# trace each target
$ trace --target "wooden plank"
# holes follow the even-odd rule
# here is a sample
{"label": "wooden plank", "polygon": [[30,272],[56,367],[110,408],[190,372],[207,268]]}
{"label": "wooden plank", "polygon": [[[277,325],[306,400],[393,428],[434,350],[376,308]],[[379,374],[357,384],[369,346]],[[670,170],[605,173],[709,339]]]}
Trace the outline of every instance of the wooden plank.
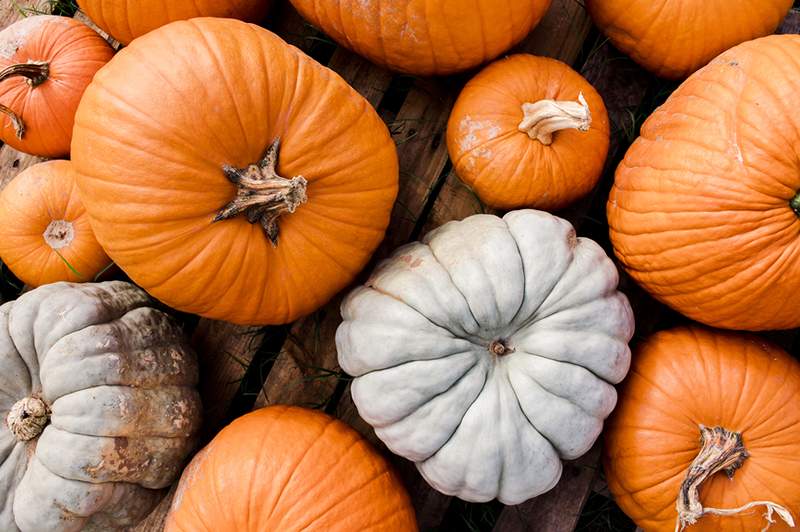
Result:
{"label": "wooden plank", "polygon": [[0,190],[2,190],[14,177],[27,168],[46,159],[19,152],[7,145],[0,146]]}
{"label": "wooden plank", "polygon": [[796,8],[793,8],[775,33],[782,34],[800,34],[800,9]]}
{"label": "wooden plank", "polygon": [[571,64],[579,54],[592,26],[592,22],[585,9],[583,0],[553,0],[550,8],[530,36],[526,39],[512,51],[557,58]]}
{"label": "wooden plank", "polygon": [[590,491],[587,487],[591,485],[599,471],[598,463],[600,454],[600,444],[596,443],[587,454],[575,461],[565,462],[561,478],[555,488],[535,499],[536,504],[525,503],[504,508],[493,530],[497,532],[524,532],[532,530],[540,530],[550,532],[573,532]]}

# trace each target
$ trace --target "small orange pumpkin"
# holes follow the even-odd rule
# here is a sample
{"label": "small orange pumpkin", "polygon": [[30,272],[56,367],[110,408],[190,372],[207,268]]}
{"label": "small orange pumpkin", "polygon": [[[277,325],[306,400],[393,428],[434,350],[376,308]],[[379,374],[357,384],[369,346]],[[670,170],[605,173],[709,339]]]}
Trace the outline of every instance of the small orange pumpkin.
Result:
{"label": "small orange pumpkin", "polygon": [[769,531],[791,530],[789,526],[800,514],[800,462],[796,459],[800,448],[800,363],[779,348],[754,336],[689,327],[656,333],[635,351],[632,367],[620,393],[620,399],[605,431],[605,469],[608,485],[618,505],[643,529],[656,532],[670,532],[688,527],[690,532],[745,532],[765,529],[765,512],[775,521]]}
{"label": "small orange pumpkin", "polygon": [[78,4],[94,23],[115,39],[125,45],[129,44],[134,38],[174,21],[200,17],[215,17],[234,18],[257,23],[264,17],[270,4],[270,0],[138,0],[132,1],[78,0]]}
{"label": "small orange pumpkin", "polygon": [[242,324],[282,324],[314,311],[355,278],[383,238],[398,187],[398,164],[395,146],[386,127],[369,103],[335,74],[263,28],[232,19],[202,18],[168,24],[134,41],[101,70],[87,90],[77,114],[72,149],[80,193],[98,239],[111,258],[140,286],[175,309]]}
{"label": "small orange pumpkin", "polygon": [[521,54],[499,60],[485,68],[466,85],[457,100],[448,122],[447,135],[448,150],[458,175],[488,206],[506,210],[527,207],[557,210],[589,192],[601,175],[609,145],[609,121],[602,98],[584,78],[564,63],[550,58]]}
{"label": "small orange pumpkin", "polygon": [[704,65],[720,53],[737,44],[772,33],[783,19],[793,4],[793,0],[697,0],[587,0],[586,6],[595,23],[618,49],[630,56],[647,69],[662,77],[676,79],[685,77]]}
{"label": "small orange pumpkin", "polygon": [[84,90],[96,72],[112,58],[113,51],[106,41],[84,24],[67,17],[41,15],[25,18],[0,31],[0,139],[19,151],[43,157],[65,157],[69,152],[75,113]]}
{"label": "small orange pumpkin", "polygon": [[68,161],[54,160],[35,165],[22,172],[4,188],[0,196],[0,257],[16,276],[28,285],[35,286],[61,281],[90,281],[109,265],[110,261],[94,236],[88,218],[78,196],[72,164]]}
{"label": "small orange pumpkin", "polygon": [[500,2],[496,0],[384,0],[380,1],[320,0],[290,0],[303,17],[324,31],[340,44],[378,64],[397,71],[419,75],[448,74],[471,68],[496,57],[522,40],[540,20],[547,10],[551,0],[508,0]]}
{"label": "small orange pumpkin", "polygon": [[241,417],[224,429],[195,457],[182,476],[166,524],[166,532],[184,532],[331,531],[413,532],[417,530],[413,507],[400,481],[383,458],[355,431],[343,423],[317,411],[291,406],[274,406],[261,409]]}
{"label": "small orange pumpkin", "polygon": [[655,297],[691,318],[716,327],[750,330],[786,329],[800,327],[800,160],[797,156],[800,139],[800,47],[800,35],[775,35],[742,44],[724,53],[686,80],[647,121],[617,170],[607,209],[612,241],[616,254],[632,277]]}

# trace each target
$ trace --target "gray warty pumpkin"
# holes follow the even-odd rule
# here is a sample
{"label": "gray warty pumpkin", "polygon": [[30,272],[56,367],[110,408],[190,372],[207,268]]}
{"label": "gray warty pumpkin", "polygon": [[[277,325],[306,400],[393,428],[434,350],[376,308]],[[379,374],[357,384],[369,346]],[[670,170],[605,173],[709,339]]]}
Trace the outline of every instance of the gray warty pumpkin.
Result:
{"label": "gray warty pumpkin", "polygon": [[0,425],[0,531],[35,531],[111,530],[135,524],[148,513],[179,472],[200,423],[200,399],[194,388],[198,379],[197,361],[178,326],[165,314],[148,306],[151,302],[145,292],[130,284],[117,281],[97,284],[58,283],[40,287],[0,307],[0,414],[6,421]]}
{"label": "gray warty pumpkin", "polygon": [[628,346],[634,327],[632,311],[625,296],[617,291],[618,271],[599,245],[588,239],[576,237],[573,227],[565,220],[540,211],[521,210],[503,216],[478,215],[446,224],[426,235],[423,240],[400,248],[377,268],[365,286],[356,288],[342,303],[343,322],[336,333],[340,367],[355,377],[351,393],[359,412],[392,451],[414,461],[427,482],[440,491],[472,502],[494,499],[514,505],[553,488],[562,473],[561,459],[576,459],[591,447],[617,400],[613,384],[622,380],[629,369],[630,353]]}

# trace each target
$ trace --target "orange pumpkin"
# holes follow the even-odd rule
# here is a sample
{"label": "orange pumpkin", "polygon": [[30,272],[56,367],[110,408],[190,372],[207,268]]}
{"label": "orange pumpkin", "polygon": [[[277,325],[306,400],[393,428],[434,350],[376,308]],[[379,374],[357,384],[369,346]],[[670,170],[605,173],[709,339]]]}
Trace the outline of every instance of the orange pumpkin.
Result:
{"label": "orange pumpkin", "polygon": [[291,406],[274,406],[261,409],[239,418],[223,430],[195,457],[182,476],[166,524],[166,532],[179,532],[334,531],[408,532],[417,530],[413,508],[403,486],[386,461],[355,431],[343,423],[317,411]]}
{"label": "orange pumpkin", "polygon": [[685,81],[647,121],[617,171],[607,210],[615,252],[630,274],[655,297],[697,321],[724,328],[755,330],[794,328],[800,325],[800,163],[796,155],[800,139],[800,118],[794,109],[800,108],[800,36],[782,34],[745,43],[726,52]]}
{"label": "orange pumpkin", "polygon": [[96,72],[111,59],[113,52],[108,43],[87,26],[71,18],[41,15],[25,18],[0,31],[0,139],[19,151],[43,157],[59,157],[69,154],[74,116],[83,92]]}
{"label": "orange pumpkin", "polygon": [[730,532],[763,530],[766,512],[776,521],[769,531],[789,530],[788,524],[800,515],[800,463],[797,459],[800,442],[800,363],[784,351],[754,336],[689,327],[656,333],[635,351],[632,367],[620,393],[620,399],[605,432],[605,470],[609,488],[620,507],[644,530],[670,532],[689,525],[689,531]]}
{"label": "orange pumpkin", "polygon": [[704,65],[720,53],[742,42],[773,33],[793,4],[793,0],[739,0],[733,3],[729,0],[587,0],[586,6],[595,23],[618,49],[630,56],[638,63],[659,76],[676,79],[685,77]]}
{"label": "orange pumpkin", "polygon": [[78,5],[101,29],[123,44],[129,44],[134,38],[174,21],[200,17],[215,17],[234,18],[257,23],[265,16],[270,4],[270,0],[138,0],[134,1],[100,0],[78,0]]}
{"label": "orange pumpkin", "polygon": [[540,20],[547,10],[551,0],[509,0],[501,2],[494,0],[388,0],[381,1],[318,0],[290,0],[303,17],[324,31],[340,44],[378,64],[397,71],[419,75],[448,74],[471,68],[496,57],[522,40]]}
{"label": "orange pumpkin", "polygon": [[458,175],[489,206],[506,210],[527,207],[546,209],[561,208],[590,191],[600,177],[609,147],[609,125],[607,113],[601,97],[587,81],[567,65],[554,59],[521,54],[502,59],[485,68],[466,85],[456,102],[448,122],[447,135],[448,150]]}
{"label": "orange pumpkin", "polygon": [[4,188],[0,196],[0,258],[19,279],[32,287],[59,281],[79,282],[92,280],[109,265],[110,261],[97,241],[92,231],[88,217],[79,198],[72,165],[69,161],[55,160],[34,165],[22,172]]}
{"label": "orange pumpkin", "polygon": [[338,76],[266,30],[236,20],[205,18],[176,22],[152,32],[126,47],[100,72],[86,92],[76,118],[73,153],[80,192],[98,239],[112,259],[140,286],[175,309],[242,324],[284,323],[314,311],[350,282],[363,267],[383,237],[398,187],[398,164],[394,142],[373,108]]}

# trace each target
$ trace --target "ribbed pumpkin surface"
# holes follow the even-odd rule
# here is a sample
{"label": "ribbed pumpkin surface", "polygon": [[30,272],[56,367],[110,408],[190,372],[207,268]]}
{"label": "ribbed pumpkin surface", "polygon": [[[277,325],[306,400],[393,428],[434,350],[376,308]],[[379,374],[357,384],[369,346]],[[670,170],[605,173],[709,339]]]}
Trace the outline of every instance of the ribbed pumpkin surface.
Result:
{"label": "ribbed pumpkin surface", "polygon": [[[316,310],[356,276],[384,235],[399,182],[396,150],[385,126],[369,104],[337,75],[262,28],[229,19],[203,18],[177,22],[153,31],[122,50],[96,77],[82,101],[76,120],[73,155],[81,196],[98,239],[117,264],[141,287],[174,308],[236,323],[259,324],[287,322]],[[284,177],[303,176],[307,181],[307,202],[280,216],[278,244],[272,245],[259,223],[250,223],[244,214],[214,223],[215,216],[236,196],[236,188],[222,171],[226,164],[240,169],[257,162],[276,138],[282,139],[277,170]]]}
{"label": "ribbed pumpkin surface", "polygon": [[421,75],[446,74],[468,69],[496,57],[524,38],[543,16],[551,0],[509,0],[501,2],[488,0],[290,0],[301,15],[314,25],[319,27],[339,43],[376,63],[398,71]]}
{"label": "ribbed pumpkin surface", "polygon": [[670,78],[682,78],[694,72],[720,53],[742,42],[772,33],[785,16],[792,5],[791,0],[672,0],[587,0],[587,7],[594,21],[604,32],[615,46],[649,70],[660,76]]}
{"label": "ribbed pumpkin surface", "polygon": [[99,27],[124,44],[128,44],[135,38],[171,22],[198,17],[213,17],[234,18],[256,23],[264,17],[270,4],[270,0],[139,0],[131,1],[109,0],[78,0],[79,6]]}
{"label": "ribbed pumpkin surface", "polygon": [[[700,501],[704,507],[726,509],[738,507],[752,501],[772,501],[789,509],[797,520],[800,515],[800,463],[797,459],[800,437],[800,364],[782,350],[754,336],[692,328],[681,328],[656,334],[634,353],[632,368],[620,392],[620,400],[606,427],[605,460],[606,479],[617,503],[641,527],[648,531],[671,532],[675,529],[677,495],[690,465],[700,450],[699,425],[718,426],[741,433],[748,456],[731,480],[721,471],[701,485]],[[760,530],[766,526],[764,506],[760,506],[734,516],[703,515],[687,532],[746,532]],[[791,530],[775,515],[770,531]]]}
{"label": "ribbed pumpkin surface", "polygon": [[800,327],[800,210],[796,198],[800,185],[800,36],[783,35],[747,42],[725,53],[687,80],[644,124],[641,133],[619,166],[607,209],[614,249],[630,274],[654,296],[691,318],[717,327],[756,330]]}
{"label": "ribbed pumpkin surface", "polygon": [[250,532],[339,531],[412,532],[417,530],[413,509],[402,485],[383,458],[359,435],[345,424],[317,411],[292,406],[276,406],[258,410],[238,419],[218,434],[208,446],[198,454],[183,474],[166,525],[166,532]]}

